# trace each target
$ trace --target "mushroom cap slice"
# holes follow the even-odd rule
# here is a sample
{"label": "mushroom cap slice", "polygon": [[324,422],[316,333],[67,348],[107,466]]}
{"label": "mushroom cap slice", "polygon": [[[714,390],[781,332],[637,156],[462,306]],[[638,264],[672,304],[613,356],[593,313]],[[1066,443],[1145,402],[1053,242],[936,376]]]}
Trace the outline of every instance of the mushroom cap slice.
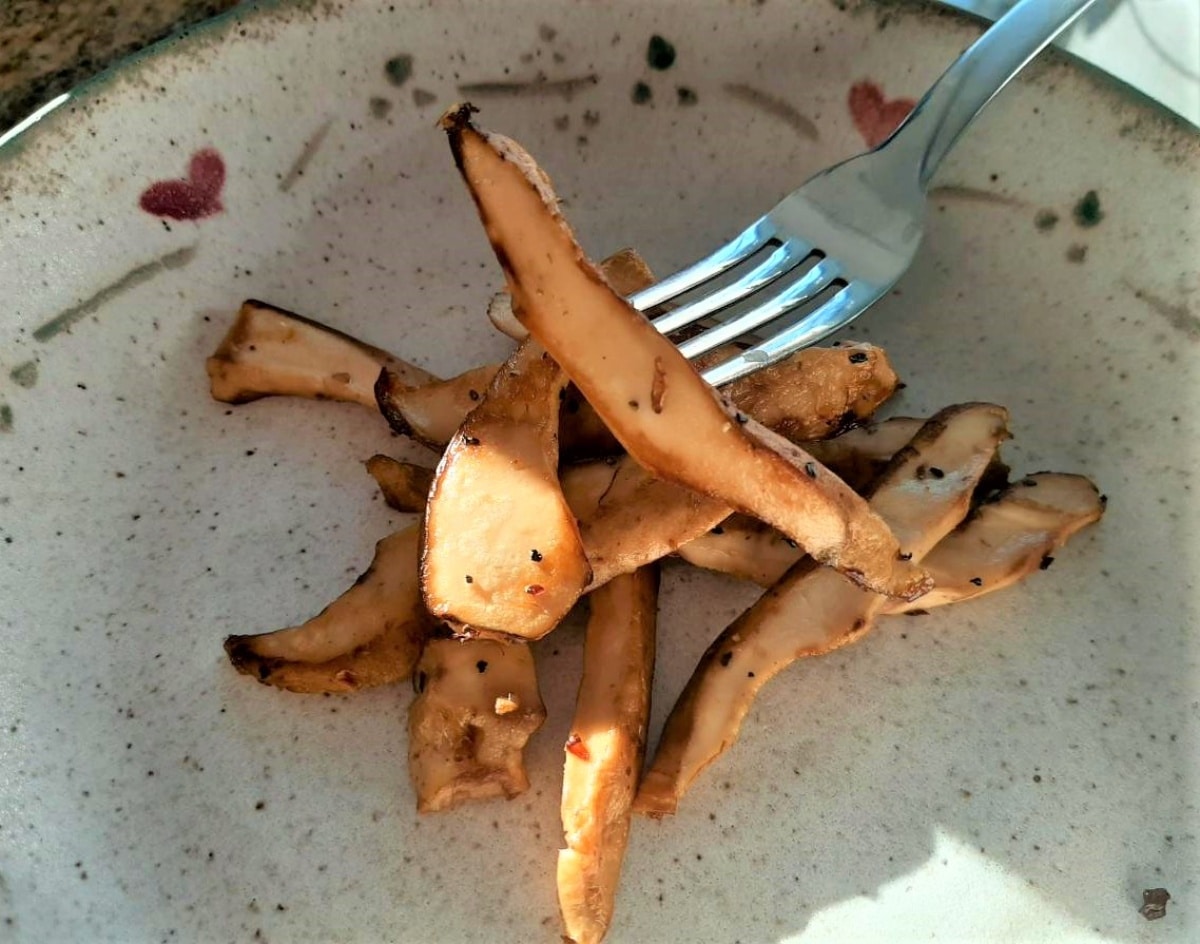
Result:
{"label": "mushroom cap slice", "polygon": [[479,404],[468,416],[444,452],[437,469],[427,504],[421,562],[422,591],[427,608],[437,617],[462,625],[536,640],[554,628],[590,582],[592,574],[575,519],[564,498],[558,480],[558,413],[566,376],[536,340],[526,340],[499,371]]}

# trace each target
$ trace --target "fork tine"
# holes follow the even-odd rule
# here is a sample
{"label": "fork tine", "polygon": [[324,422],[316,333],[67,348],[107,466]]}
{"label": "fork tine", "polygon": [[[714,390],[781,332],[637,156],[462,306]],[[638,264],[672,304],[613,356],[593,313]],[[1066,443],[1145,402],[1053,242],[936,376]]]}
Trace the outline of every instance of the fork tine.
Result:
{"label": "fork tine", "polygon": [[811,251],[812,247],[802,240],[788,240],[776,249],[761,263],[736,281],[675,310],[654,319],[652,323],[660,333],[667,334],[679,330],[712,313],[729,306],[767,285],[802,262]]}
{"label": "fork tine", "polygon": [[827,256],[795,282],[776,294],[764,299],[761,303],[737,317],[711,328],[679,345],[680,350],[689,360],[722,344],[736,339],[784,315],[817,295],[842,273],[841,263]]}
{"label": "fork tine", "polygon": [[797,323],[769,339],[703,372],[702,377],[713,386],[721,386],[764,367],[782,360],[798,350],[818,342],[851,322],[878,297],[878,293],[871,285],[856,280],[837,291],[831,298]]}
{"label": "fork tine", "polygon": [[731,240],[709,255],[628,298],[629,303],[640,312],[655,307],[722,273],[757,252],[775,235],[775,226],[768,216],[760,218]]}

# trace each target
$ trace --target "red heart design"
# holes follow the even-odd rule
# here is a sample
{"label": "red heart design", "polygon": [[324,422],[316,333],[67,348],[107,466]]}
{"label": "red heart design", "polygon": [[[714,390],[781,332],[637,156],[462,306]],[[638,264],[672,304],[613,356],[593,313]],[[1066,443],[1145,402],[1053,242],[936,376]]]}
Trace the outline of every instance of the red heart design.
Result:
{"label": "red heart design", "polygon": [[187,179],[170,179],[153,183],[140,195],[139,204],[143,210],[153,215],[178,220],[196,220],[213,215],[223,210],[220,196],[226,176],[225,164],[219,153],[215,149],[207,148],[196,152],[189,161]]}
{"label": "red heart design", "polygon": [[916,103],[911,99],[896,98],[890,101],[885,100],[882,90],[877,84],[869,80],[863,80],[850,87],[847,104],[856,127],[869,147],[875,147],[884,141],[910,113]]}

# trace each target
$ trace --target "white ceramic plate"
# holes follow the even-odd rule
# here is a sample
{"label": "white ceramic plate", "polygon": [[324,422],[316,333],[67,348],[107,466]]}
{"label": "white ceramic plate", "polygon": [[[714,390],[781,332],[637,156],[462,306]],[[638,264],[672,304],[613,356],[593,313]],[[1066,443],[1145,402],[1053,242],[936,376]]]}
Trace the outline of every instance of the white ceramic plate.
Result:
{"label": "white ceramic plate", "polygon": [[[129,64],[89,88],[0,151],[0,419],[0,938],[27,941],[554,941],[559,933],[553,884],[561,749],[580,662],[577,624],[537,646],[550,720],[528,750],[534,788],[521,798],[418,819],[407,779],[403,722],[408,686],[343,698],[291,697],[233,673],[220,648],[225,634],[269,629],[313,614],[365,564],[373,542],[403,522],[380,503],[360,461],[380,449],[418,456],[365,409],[273,400],[232,409],[209,400],[203,364],[242,298],[254,295],[320,318],[448,375],[506,350],[481,313],[500,276],[434,120],[468,83],[550,81],[542,86],[473,90],[484,123],[522,139],[554,175],[583,240],[596,255],[633,243],[663,272],[713,246],[817,168],[860,149],[886,105],[850,116],[848,88],[869,79],[886,99],[915,97],[978,31],[970,22],[920,6],[769,2],[378,2],[250,8]],[[924,253],[897,293],[860,322],[855,334],[886,345],[910,385],[893,409],[913,414],[966,398],[1010,405],[1017,438],[1006,454],[1017,472],[1048,468],[1091,473],[1111,497],[1107,518],[1021,588],[918,620],[890,620],[861,644],[799,666],[766,689],[735,748],[708,771],[672,820],[636,823],[611,941],[1184,941],[1197,939],[1197,620],[1196,369],[1200,361],[1196,137],[1138,100],[1058,58],[1033,70],[995,103],[943,172]],[[670,567],[662,610],[654,732],[708,640],[755,595],[746,585]],[[1151,925],[1138,914],[1143,888],[1170,890],[1168,916]],[[647,41],[658,32],[678,49],[671,69],[648,68]],[[205,148],[191,183],[146,199],[152,182],[180,177]],[[183,199],[196,221],[157,216]],[[1092,189],[1102,216],[1073,213]]]}

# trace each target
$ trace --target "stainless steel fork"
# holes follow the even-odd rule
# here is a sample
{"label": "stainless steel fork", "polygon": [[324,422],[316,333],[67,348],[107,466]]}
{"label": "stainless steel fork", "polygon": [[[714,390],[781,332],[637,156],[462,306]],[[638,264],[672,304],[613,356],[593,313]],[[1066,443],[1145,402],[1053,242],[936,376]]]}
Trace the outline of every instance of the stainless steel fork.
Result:
{"label": "stainless steel fork", "polygon": [[1095,0],[1021,0],[950,66],[892,135],[878,147],[817,174],[722,247],[697,262],[630,297],[629,302],[641,311],[654,309],[726,273],[742,275],[653,320],[660,333],[669,334],[699,323],[711,326],[678,345],[684,355],[693,359],[723,344],[758,333],[763,340],[703,372],[706,381],[717,387],[778,361],[840,329],[885,295],[911,264],[923,236],[927,189],[936,169],[974,117],[1028,63]]}

